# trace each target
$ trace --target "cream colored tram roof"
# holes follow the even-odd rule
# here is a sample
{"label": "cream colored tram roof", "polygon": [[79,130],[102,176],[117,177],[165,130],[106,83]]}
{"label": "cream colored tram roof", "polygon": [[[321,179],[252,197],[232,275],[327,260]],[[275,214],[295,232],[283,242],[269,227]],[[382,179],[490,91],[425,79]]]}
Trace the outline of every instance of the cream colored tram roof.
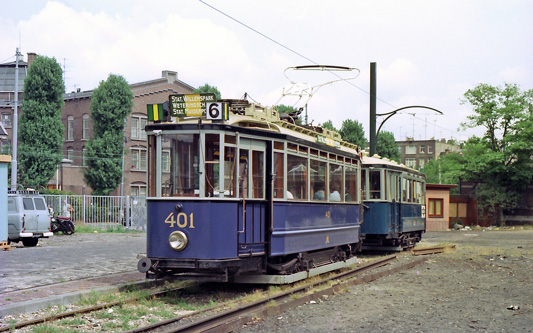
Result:
{"label": "cream colored tram roof", "polygon": [[363,166],[377,165],[390,166],[391,166],[397,169],[404,169],[407,171],[414,172],[412,173],[423,174],[418,170],[414,169],[407,166],[406,165],[397,163],[396,161],[390,160],[387,158],[383,158],[376,154],[372,156],[373,157],[368,156],[366,152],[363,152],[362,159],[361,159]]}
{"label": "cream colored tram roof", "polygon": [[[305,129],[299,126],[290,126],[292,127],[302,129],[299,131],[283,126],[282,125],[283,120],[272,121],[247,115],[231,114],[228,120],[221,123],[227,125],[240,126],[246,124],[246,128],[263,130],[292,136],[306,141],[313,142],[317,141],[316,135],[322,135],[311,130]],[[343,141],[344,145],[341,142],[340,150],[351,154],[358,154],[358,152],[350,146],[356,146]],[[198,118],[188,118],[179,120],[179,123],[185,124],[188,123],[198,123]],[[202,123],[215,123],[213,121],[202,119]],[[335,141],[341,141],[340,139]]]}

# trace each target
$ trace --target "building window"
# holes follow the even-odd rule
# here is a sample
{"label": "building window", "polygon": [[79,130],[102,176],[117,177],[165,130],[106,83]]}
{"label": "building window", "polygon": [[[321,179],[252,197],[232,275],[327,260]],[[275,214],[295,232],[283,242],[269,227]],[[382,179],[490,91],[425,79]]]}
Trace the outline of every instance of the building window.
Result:
{"label": "building window", "polygon": [[67,150],[67,154],[66,158],[71,161],[73,161],[74,157],[74,151],[72,147],[68,147]]}
{"label": "building window", "polygon": [[416,145],[407,145],[406,148],[406,154],[416,154],[417,149]]}
{"label": "building window", "polygon": [[144,148],[131,148],[131,169],[135,171],[146,171],[147,169],[147,156],[146,149]]}
{"label": "building window", "polygon": [[73,116],[69,116],[67,119],[67,140],[71,140],[70,141],[74,140],[74,120]]}
{"label": "building window", "polygon": [[82,139],[85,140],[89,138],[89,116],[87,115],[83,115],[82,122]]}
{"label": "building window", "polygon": [[423,154],[425,153],[425,145],[420,145],[419,150],[420,153]]}
{"label": "building window", "polygon": [[451,219],[452,218],[466,218],[467,216],[467,203],[450,203],[449,211]]}
{"label": "building window", "polygon": [[131,126],[131,138],[134,139],[145,140],[146,138],[145,126],[147,125],[147,117],[132,116]]}
{"label": "building window", "polygon": [[416,167],[416,159],[414,158],[406,158],[405,160],[405,164],[407,167],[411,167],[412,168]]}
{"label": "building window", "polygon": [[425,166],[425,158],[420,158],[419,161],[419,167],[422,168]]}
{"label": "building window", "polygon": [[146,196],[147,190],[145,189],[147,189],[146,185],[142,184],[136,185],[138,184],[132,184],[130,188],[130,189],[131,196]]}
{"label": "building window", "polygon": [[87,166],[87,158],[86,154],[87,150],[85,147],[83,147],[82,152],[82,166]]}
{"label": "building window", "polygon": [[13,127],[12,126],[12,117],[11,113],[7,112],[1,114],[1,118],[0,120],[4,127],[9,128]]}
{"label": "building window", "polygon": [[433,152],[433,147],[432,145],[428,145],[427,148],[428,154],[432,154]]}
{"label": "building window", "polygon": [[429,205],[428,206],[428,217],[443,217],[443,204],[444,200],[442,199],[431,199],[431,197],[428,201]]}

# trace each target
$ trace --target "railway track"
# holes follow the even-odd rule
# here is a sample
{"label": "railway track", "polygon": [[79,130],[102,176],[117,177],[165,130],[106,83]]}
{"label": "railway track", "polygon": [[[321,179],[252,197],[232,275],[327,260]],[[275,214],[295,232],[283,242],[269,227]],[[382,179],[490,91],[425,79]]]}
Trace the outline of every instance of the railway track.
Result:
{"label": "railway track", "polygon": [[175,318],[136,329],[128,332],[201,332],[205,331],[216,332],[225,332],[237,330],[245,324],[262,317],[277,315],[289,309],[318,299],[326,295],[331,295],[347,287],[369,282],[405,269],[411,268],[427,260],[427,258],[420,258],[410,262],[390,269],[368,274],[358,278],[358,276],[389,264],[396,259],[397,255],[391,255],[365,265],[340,273],[331,275],[318,281],[305,284],[272,296],[267,296],[249,304],[242,305],[199,319],[187,324],[180,324],[183,316]]}
{"label": "railway track", "polygon": [[416,248],[412,249],[412,253],[416,256],[421,255],[433,254],[442,253],[450,250],[455,249],[455,245],[447,245],[445,246],[428,247],[422,248]]}
{"label": "railway track", "polygon": [[[370,263],[340,273],[330,274],[327,277],[292,288],[275,295],[271,295],[266,291],[260,294],[261,299],[244,305],[240,300],[226,302],[182,315],[147,326],[135,329],[129,332],[180,331],[204,331],[208,330],[225,331],[236,329],[255,318],[278,314],[288,309],[320,298],[325,295],[330,295],[350,286],[369,282],[384,276],[413,267],[428,259],[422,258],[413,260],[409,263],[376,272],[374,271],[379,268],[390,264],[397,258],[396,254],[374,260]],[[69,317],[74,317],[104,309],[108,309],[128,303],[134,303],[142,297],[149,299],[165,296],[170,293],[177,292],[186,287],[180,287],[167,290],[159,290],[153,291],[148,295],[138,296],[74,310],[0,327],[0,332],[52,322]],[[430,249],[423,249],[427,255]],[[441,248],[431,248],[431,250],[436,251]],[[190,323],[184,324],[185,320]]]}

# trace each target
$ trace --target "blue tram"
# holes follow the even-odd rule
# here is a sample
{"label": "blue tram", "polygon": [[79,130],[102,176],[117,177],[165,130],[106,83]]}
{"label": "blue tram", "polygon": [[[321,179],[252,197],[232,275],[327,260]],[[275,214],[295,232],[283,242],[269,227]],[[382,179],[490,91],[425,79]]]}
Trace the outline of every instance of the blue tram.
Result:
{"label": "blue tram", "polygon": [[426,178],[423,173],[392,161],[380,158],[376,155],[370,157],[363,155],[362,160],[362,185],[364,209],[364,222],[361,228],[361,232],[364,239],[364,249],[374,249],[399,250],[413,247],[420,240],[426,228],[425,193],[425,186]]}
{"label": "blue tram", "polygon": [[357,147],[341,140],[339,134],[317,127],[304,127],[283,119],[277,111],[241,100],[225,100],[230,111],[228,119],[207,119],[203,117],[173,117],[173,123],[156,123],[146,126],[148,142],[147,256],[139,261],[138,268],[150,278],[172,276],[182,279],[233,281],[239,276],[268,275],[288,275],[331,263],[345,261],[361,249],[361,201],[360,194],[361,160]]}

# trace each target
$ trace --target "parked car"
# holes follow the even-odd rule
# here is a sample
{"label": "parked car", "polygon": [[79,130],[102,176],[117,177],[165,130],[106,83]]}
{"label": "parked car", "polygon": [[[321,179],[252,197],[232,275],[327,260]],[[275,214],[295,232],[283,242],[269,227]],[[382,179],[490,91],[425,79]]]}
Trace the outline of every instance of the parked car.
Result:
{"label": "parked car", "polygon": [[37,246],[39,238],[47,238],[53,235],[51,228],[51,215],[47,208],[46,202],[43,196],[36,191],[8,191],[8,242],[17,242],[22,241],[23,245],[29,247]]}

